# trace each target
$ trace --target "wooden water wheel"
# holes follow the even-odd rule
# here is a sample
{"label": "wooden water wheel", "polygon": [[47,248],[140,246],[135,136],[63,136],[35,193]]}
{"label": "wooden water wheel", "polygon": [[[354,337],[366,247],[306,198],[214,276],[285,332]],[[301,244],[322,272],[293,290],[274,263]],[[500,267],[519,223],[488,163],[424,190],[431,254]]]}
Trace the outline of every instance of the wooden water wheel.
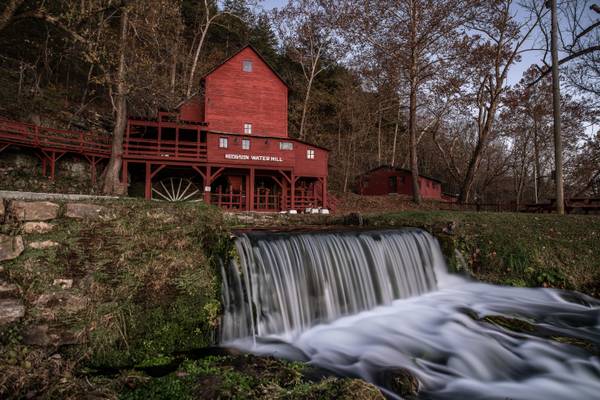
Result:
{"label": "wooden water wheel", "polygon": [[203,193],[197,185],[188,178],[172,177],[170,178],[166,178],[153,183],[152,190],[152,199],[154,200],[174,202],[195,201],[202,201],[203,197]]}

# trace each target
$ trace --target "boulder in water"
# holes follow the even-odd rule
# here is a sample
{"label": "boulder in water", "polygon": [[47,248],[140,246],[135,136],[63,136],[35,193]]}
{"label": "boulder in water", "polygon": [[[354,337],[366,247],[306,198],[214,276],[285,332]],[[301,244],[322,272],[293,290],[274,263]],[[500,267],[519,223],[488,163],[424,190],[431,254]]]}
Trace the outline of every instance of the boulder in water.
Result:
{"label": "boulder in water", "polygon": [[398,394],[403,398],[407,399],[416,397],[418,393],[420,385],[418,379],[411,374],[408,370],[401,368],[394,368],[382,371],[378,380],[381,385]]}

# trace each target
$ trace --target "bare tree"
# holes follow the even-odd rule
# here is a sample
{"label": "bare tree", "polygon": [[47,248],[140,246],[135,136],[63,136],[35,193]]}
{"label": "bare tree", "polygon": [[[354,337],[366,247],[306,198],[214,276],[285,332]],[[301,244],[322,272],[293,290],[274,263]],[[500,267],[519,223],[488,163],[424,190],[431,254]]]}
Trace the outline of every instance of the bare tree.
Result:
{"label": "bare tree", "polygon": [[312,91],[316,78],[337,61],[339,44],[333,29],[327,9],[321,5],[319,1],[313,0],[291,0],[283,9],[274,11],[274,18],[277,23],[279,35],[283,43],[284,49],[287,55],[300,66],[305,80],[305,90],[303,98],[299,132],[299,138],[305,141],[307,134],[307,121]]}
{"label": "bare tree", "polygon": [[523,24],[519,22],[515,5],[513,0],[501,0],[499,1],[488,1],[483,4],[489,11],[469,27],[478,34],[472,46],[468,48],[469,54],[465,55],[468,60],[469,70],[474,78],[472,84],[474,101],[476,113],[476,128],[477,134],[474,147],[470,157],[461,188],[459,202],[468,203],[471,198],[474,181],[494,128],[494,124],[503,93],[506,89],[507,76],[510,69],[524,51],[528,51],[524,47],[537,24],[537,19],[531,17]]}
{"label": "bare tree", "polygon": [[557,212],[561,215],[565,213],[564,196],[563,158],[562,148],[561,127],[560,92],[560,80],[558,58],[558,19],[557,0],[550,0],[551,18],[551,47],[552,69],[553,116],[554,122],[553,126],[555,158],[555,172],[556,200]]}
{"label": "bare tree", "polygon": [[121,183],[120,172],[122,167],[123,143],[127,122],[127,97],[126,74],[126,56],[128,39],[129,21],[129,8],[126,6],[121,9],[120,24],[120,30],[118,50],[118,67],[116,77],[116,94],[113,106],[115,110],[115,121],[112,138],[112,145],[111,156],[105,171],[103,190],[104,194],[123,194],[126,190],[127,182]]}
{"label": "bare tree", "polygon": [[448,51],[454,48],[452,43],[461,38],[461,28],[466,21],[474,16],[474,1],[452,0],[436,1],[428,0],[386,0],[375,2],[367,2],[358,6],[355,2],[343,1],[335,2],[334,10],[349,10],[342,20],[350,43],[363,41],[369,49],[368,54],[387,70],[389,75],[394,77],[399,89],[403,84],[407,88],[408,98],[408,111],[409,165],[411,170],[414,202],[420,203],[418,150],[419,122],[419,99],[426,83],[434,78],[439,72],[439,68],[453,56]]}

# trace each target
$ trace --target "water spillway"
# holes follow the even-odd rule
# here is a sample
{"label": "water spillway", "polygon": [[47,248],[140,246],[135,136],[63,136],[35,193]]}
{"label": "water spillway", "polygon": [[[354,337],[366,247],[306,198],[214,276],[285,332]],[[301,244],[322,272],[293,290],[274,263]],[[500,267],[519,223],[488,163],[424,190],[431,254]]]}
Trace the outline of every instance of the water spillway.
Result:
{"label": "water spillway", "polygon": [[223,271],[224,292],[223,301],[225,308],[222,333],[223,341],[252,336],[262,337],[274,334],[284,334],[291,337],[319,323],[330,322],[342,316],[354,314],[384,304],[390,304],[394,299],[406,298],[432,291],[437,287],[434,269],[443,262],[436,240],[426,232],[417,230],[402,231],[307,233],[293,234],[263,232],[240,235],[236,243],[239,258]]}
{"label": "water spillway", "polygon": [[432,399],[600,399],[600,301],[578,293],[548,289],[502,287],[469,281],[448,274],[437,241],[425,232],[416,229],[378,232],[257,233],[241,234],[237,240],[238,259],[223,269],[223,309],[222,338],[225,343],[245,351],[308,362],[345,376],[358,377],[378,385],[389,398],[400,398],[393,381],[396,371],[407,371],[420,381],[419,398]]}

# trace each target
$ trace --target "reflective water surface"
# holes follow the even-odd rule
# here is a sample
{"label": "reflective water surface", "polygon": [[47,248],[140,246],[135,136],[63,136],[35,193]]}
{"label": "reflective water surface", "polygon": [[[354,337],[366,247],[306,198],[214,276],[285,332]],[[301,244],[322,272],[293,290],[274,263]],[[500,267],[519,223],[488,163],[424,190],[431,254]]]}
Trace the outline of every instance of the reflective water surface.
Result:
{"label": "reflective water surface", "polygon": [[376,233],[338,233],[246,236],[239,240],[240,262],[223,271],[227,281],[224,297],[226,308],[222,341],[245,351],[307,361],[345,376],[360,377],[381,387],[390,398],[399,397],[390,378],[397,370],[406,370],[419,379],[421,398],[445,399],[600,399],[600,301],[576,293],[551,290],[502,287],[471,282],[447,274],[436,240],[422,231],[388,231]]}

